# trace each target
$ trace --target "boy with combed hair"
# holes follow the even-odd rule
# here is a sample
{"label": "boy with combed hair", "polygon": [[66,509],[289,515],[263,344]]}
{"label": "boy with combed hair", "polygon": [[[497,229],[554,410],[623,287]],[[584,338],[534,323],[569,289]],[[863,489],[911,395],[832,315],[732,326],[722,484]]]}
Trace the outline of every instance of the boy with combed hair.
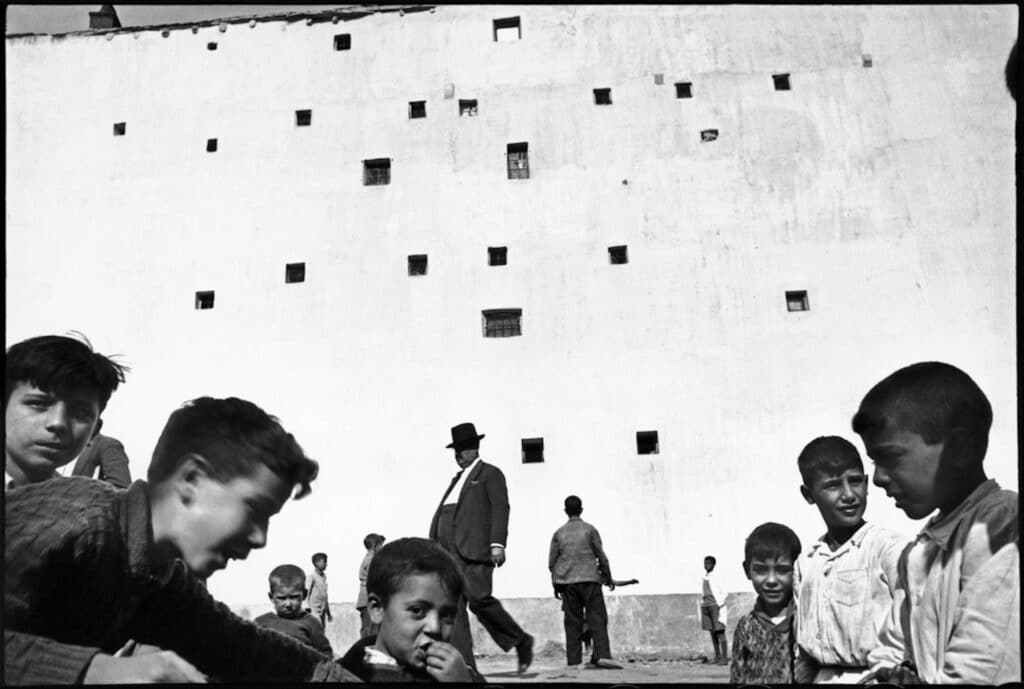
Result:
{"label": "boy with combed hair", "polygon": [[50,335],[27,339],[10,347],[5,355],[5,486],[11,488],[44,481],[57,475],[57,470],[81,454],[91,439],[97,436],[102,426],[101,415],[114,391],[125,379],[124,375],[128,368],[93,350],[89,344],[70,337]]}
{"label": "boy with combed hair", "polygon": [[371,619],[380,626],[378,634],[357,641],[340,661],[340,665],[366,682],[444,681],[453,682],[484,682],[483,678],[468,666],[459,651],[450,643],[458,602],[464,591],[464,580],[458,565],[450,554],[434,541],[421,538],[402,538],[383,546],[372,559],[367,579],[368,603]]}
{"label": "boy with combed hair", "polygon": [[[203,398],[191,401],[171,414],[154,450],[147,481],[136,481],[126,490],[116,490],[92,479],[70,478],[29,485],[9,492],[5,505],[4,678],[10,684],[121,683],[203,681],[208,674],[227,680],[287,681],[335,678],[345,674],[318,651],[239,617],[209,595],[201,580],[234,559],[245,559],[251,550],[265,546],[270,518],[279,511],[297,485],[298,497],[307,494],[319,468],[275,419],[247,400]],[[126,658],[114,655],[130,638],[165,650]]]}
{"label": "boy with combed hair", "polygon": [[794,681],[793,669],[795,638],[792,592],[794,563],[801,552],[800,540],[791,529],[781,524],[768,521],[754,529],[745,541],[743,568],[758,596],[752,611],[738,621],[734,634],[730,681],[734,684],[786,684]]}
{"label": "boy with combed hair", "polygon": [[702,629],[710,633],[715,655],[714,664],[729,664],[728,647],[726,632],[726,627],[728,620],[728,610],[726,603],[727,592],[719,583],[718,578],[712,576],[717,560],[713,555],[707,555],[702,562],[705,570],[699,582],[701,596],[698,600],[698,616],[701,621]]}
{"label": "boy with combed hair", "polygon": [[873,480],[912,519],[919,520],[937,511],[911,545],[902,554],[899,563],[900,587],[880,634],[880,645],[869,656],[874,679],[885,682],[1001,684],[1020,681],[1020,596],[1018,495],[987,478],[982,467],[992,420],[991,404],[976,383],[960,369],[941,362],[924,362],[901,368],[870,389],[852,420],[853,430],[860,435],[875,467]]}
{"label": "boy with combed hair", "polygon": [[368,609],[368,598],[366,585],[370,564],[374,556],[384,544],[385,540],[383,535],[371,532],[364,537],[363,542],[366,552],[360,565],[358,574],[359,586],[356,603],[356,608],[360,616],[360,638],[374,635],[378,633],[380,627],[371,621]]}
{"label": "boy with combed hair", "polygon": [[826,533],[809,547],[796,562],[794,586],[797,628],[797,649],[796,682],[801,683],[854,683],[868,673],[868,655],[878,644],[878,633],[891,607],[898,583],[897,562],[907,539],[895,532],[866,522],[863,517],[867,504],[868,479],[864,472],[860,455],[850,442],[837,435],[814,438],[800,453],[797,463],[803,482],[799,489],[807,503],[816,506],[826,526]]}
{"label": "boy with combed hair", "polygon": [[274,607],[274,612],[269,612],[256,618],[254,622],[264,627],[283,633],[304,643],[329,656],[333,654],[332,648],[324,633],[323,627],[313,614],[303,609],[303,601],[306,596],[305,581],[305,573],[298,566],[288,564],[275,567],[268,576],[270,588],[268,596]]}

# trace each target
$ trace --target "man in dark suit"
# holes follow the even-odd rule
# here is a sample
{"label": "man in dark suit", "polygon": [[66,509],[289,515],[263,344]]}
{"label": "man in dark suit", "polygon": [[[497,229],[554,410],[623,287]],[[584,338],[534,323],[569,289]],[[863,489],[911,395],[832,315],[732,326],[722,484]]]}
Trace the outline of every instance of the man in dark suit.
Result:
{"label": "man in dark suit", "polygon": [[453,442],[446,447],[454,449],[460,469],[451,482],[432,518],[429,536],[456,557],[462,567],[466,582],[465,599],[460,601],[451,643],[462,653],[466,664],[476,669],[466,603],[487,630],[497,645],[506,651],[514,647],[517,652],[519,673],[524,673],[532,662],[534,638],[522,629],[492,594],[492,579],[494,568],[504,564],[508,527],[509,505],[505,478],[501,470],[479,459],[479,440],[486,436],[477,434],[473,423],[463,423],[451,428]]}
{"label": "man in dark suit", "polygon": [[131,482],[128,458],[121,442],[114,438],[97,433],[76,460],[71,476],[93,477],[98,466],[99,470],[99,480],[105,481],[118,488],[127,488]]}

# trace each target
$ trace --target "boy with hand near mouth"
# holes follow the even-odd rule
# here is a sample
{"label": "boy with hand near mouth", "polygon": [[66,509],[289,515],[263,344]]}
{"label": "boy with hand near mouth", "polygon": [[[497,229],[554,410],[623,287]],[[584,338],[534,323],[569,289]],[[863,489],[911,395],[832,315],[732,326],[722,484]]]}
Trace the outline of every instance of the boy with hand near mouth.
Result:
{"label": "boy with hand near mouth", "polygon": [[859,454],[851,443],[837,435],[815,438],[801,451],[797,462],[803,482],[799,489],[806,502],[818,508],[828,531],[797,560],[793,588],[796,608],[798,654],[795,679],[799,683],[854,683],[868,673],[868,655],[878,644],[878,633],[891,607],[898,583],[897,562],[908,540],[896,532],[864,522],[863,516],[867,502],[868,480]]}
{"label": "boy with hand near mouth", "polygon": [[274,611],[257,617],[254,622],[259,625],[283,633],[304,643],[329,656],[333,654],[332,648],[320,623],[313,614],[303,609],[302,603],[306,596],[305,573],[298,566],[287,564],[273,568],[269,576],[270,590],[268,596],[274,606]]}

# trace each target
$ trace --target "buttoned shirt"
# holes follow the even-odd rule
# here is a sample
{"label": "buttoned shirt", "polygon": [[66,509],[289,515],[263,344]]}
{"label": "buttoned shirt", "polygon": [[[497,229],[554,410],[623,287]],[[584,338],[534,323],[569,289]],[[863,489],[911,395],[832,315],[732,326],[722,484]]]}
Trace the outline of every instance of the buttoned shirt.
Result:
{"label": "buttoned shirt", "polygon": [[891,608],[894,595],[898,587],[898,565],[900,554],[909,541],[901,534],[866,522],[844,543],[833,552],[826,541],[827,534],[811,545],[795,564],[794,599],[797,609],[797,646],[818,664],[867,668],[868,654],[878,646],[878,634]]}
{"label": "buttoned shirt", "polygon": [[1020,596],[1018,494],[1001,489],[992,479],[983,482],[962,503],[946,515],[933,518],[901,557],[899,565],[901,583],[892,608],[880,632],[880,646],[870,653],[872,669],[894,666],[904,660],[913,661],[922,680],[927,683],[998,684],[1021,681],[1020,658]]}
{"label": "buttoned shirt", "polygon": [[549,550],[549,567],[553,584],[566,584],[591,582],[600,583],[611,579],[610,565],[604,552],[600,536],[597,529],[577,516],[573,516],[553,534]]}

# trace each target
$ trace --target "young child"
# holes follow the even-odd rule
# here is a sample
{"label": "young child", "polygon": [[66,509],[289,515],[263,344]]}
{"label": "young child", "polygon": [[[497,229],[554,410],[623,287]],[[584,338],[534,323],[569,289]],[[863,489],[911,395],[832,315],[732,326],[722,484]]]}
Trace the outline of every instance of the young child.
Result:
{"label": "young child", "polygon": [[367,605],[367,593],[366,584],[370,562],[375,554],[383,546],[385,539],[383,535],[370,533],[363,540],[366,552],[359,569],[359,589],[357,597],[356,606],[360,616],[360,638],[375,635],[379,630],[379,626],[371,621]]}
{"label": "young child", "polygon": [[726,592],[719,584],[717,578],[711,577],[717,561],[714,556],[709,555],[704,558],[703,564],[705,573],[701,578],[700,585],[702,595],[698,602],[699,613],[702,629],[710,632],[715,655],[714,664],[728,664],[728,646],[726,634],[726,628],[728,616],[728,609],[725,604]]}
{"label": "young child", "polygon": [[274,606],[274,612],[262,615],[253,620],[257,624],[284,633],[304,643],[329,656],[334,654],[321,625],[313,615],[303,609],[303,601],[306,597],[305,574],[302,569],[294,565],[286,564],[274,568],[269,575],[270,590],[268,596]]}
{"label": "young child", "polygon": [[313,569],[306,581],[307,596],[312,614],[320,621],[322,627],[326,627],[326,623],[333,620],[328,600],[326,575],[327,557],[325,553],[319,552],[312,556]]}
{"label": "young child", "polygon": [[964,683],[993,685],[1020,681],[1020,594],[1018,494],[1001,489],[995,481],[987,478],[982,467],[992,420],[991,404],[976,383],[959,368],[940,362],[922,362],[898,370],[874,386],[863,399],[851,423],[874,463],[873,481],[912,519],[921,519],[938,510],[899,560],[900,586],[880,634],[880,646],[868,655],[874,678],[884,682]]}
{"label": "young child", "polygon": [[[275,419],[247,400],[201,398],[191,401],[171,414],[154,450],[146,481],[138,481],[122,492],[92,479],[68,478],[27,485],[8,492],[5,503],[4,678],[10,684],[126,683],[203,681],[207,673],[231,681],[290,681],[352,677],[314,649],[234,615],[226,606],[215,601],[199,580],[266,543],[268,524],[298,485],[297,498],[307,494],[319,468]],[[161,652],[127,657],[114,656],[129,638],[165,649]]]}
{"label": "young child", "polygon": [[868,672],[868,655],[878,644],[878,633],[891,607],[898,581],[897,562],[908,540],[896,532],[864,522],[863,516],[867,503],[868,480],[859,454],[850,442],[838,436],[814,438],[800,453],[797,462],[802,479],[800,490],[807,503],[816,506],[828,531],[801,555],[796,564],[794,583],[794,600],[796,607],[798,656],[795,676],[798,683],[855,683]]}
{"label": "young child", "polygon": [[758,596],[752,611],[738,621],[734,634],[730,682],[734,684],[762,683],[767,684],[793,683],[793,671],[795,636],[793,627],[795,610],[792,601],[793,572],[794,564],[801,551],[800,541],[792,530],[781,524],[769,522],[756,527],[746,540],[743,567]]}
{"label": "young child", "polygon": [[47,480],[55,476],[58,469],[75,459],[102,427],[101,415],[114,391],[125,379],[124,375],[128,368],[93,350],[89,344],[69,337],[51,335],[31,338],[11,346],[6,352],[4,405],[5,417],[5,487],[11,488]]}
{"label": "young child", "polygon": [[458,650],[450,643],[458,602],[464,588],[463,577],[454,558],[437,543],[424,538],[402,538],[383,546],[371,561],[367,582],[368,604],[371,617],[380,627],[378,635],[362,639],[352,646],[340,662],[343,667],[367,682],[431,681],[483,682],[483,677],[468,667]]}

